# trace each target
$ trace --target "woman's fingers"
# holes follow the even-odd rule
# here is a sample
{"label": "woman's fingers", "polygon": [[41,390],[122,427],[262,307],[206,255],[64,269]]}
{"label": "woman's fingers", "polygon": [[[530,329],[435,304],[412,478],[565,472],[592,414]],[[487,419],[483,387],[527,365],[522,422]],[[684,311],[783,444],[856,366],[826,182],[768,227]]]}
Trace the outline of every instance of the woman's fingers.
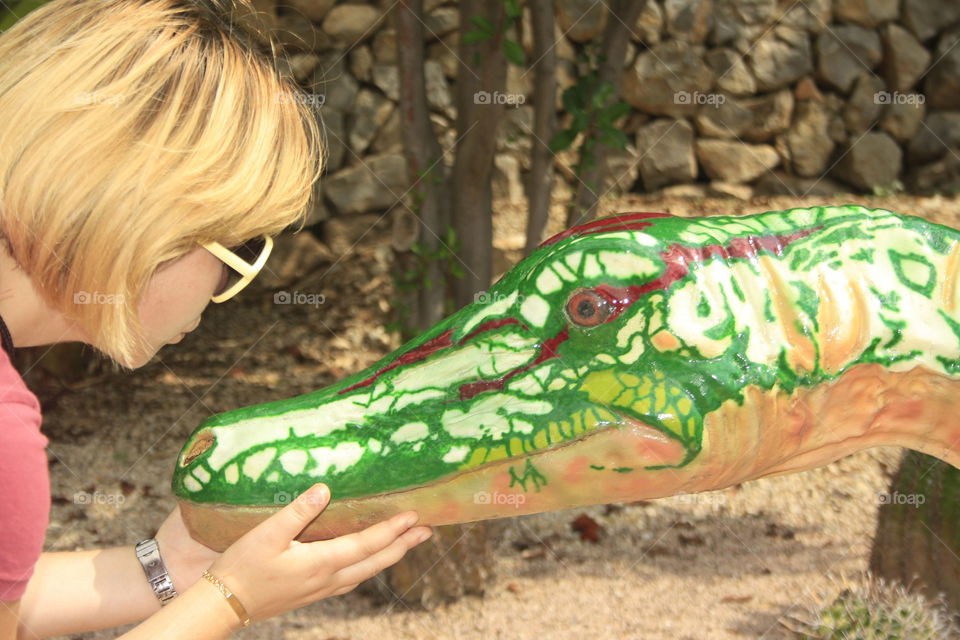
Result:
{"label": "woman's fingers", "polygon": [[308,490],[300,495],[289,504],[260,524],[255,530],[262,530],[271,540],[279,542],[281,547],[286,548],[295,537],[313,520],[320,514],[327,505],[330,495],[329,490],[325,484],[317,483]]}
{"label": "woman's fingers", "polygon": [[346,594],[355,589],[359,584],[350,584],[339,588],[332,592],[329,596],[333,597]]}
{"label": "woman's fingers", "polygon": [[417,518],[417,512],[407,511],[355,533],[328,540],[300,543],[294,539],[325,509],[330,500],[329,488],[319,482],[291,503],[265,520],[230,546],[211,566],[211,573],[222,579],[227,578],[231,589],[245,605],[252,618],[264,619],[319,599],[349,592],[358,584],[398,561],[408,550],[420,541],[419,536],[431,529],[422,526],[411,529]]}
{"label": "woman's fingers", "polygon": [[333,572],[356,563],[379,552],[393,542],[413,525],[418,517],[415,512],[409,511],[377,523],[361,531],[317,543],[311,543],[308,548]]}
{"label": "woman's fingers", "polygon": [[[338,571],[333,575],[333,579],[342,584],[357,584],[372,577],[400,560],[408,550],[427,539],[433,531],[428,527],[413,527],[403,535],[395,539],[392,543],[376,553]],[[425,533],[427,537],[421,538]]]}

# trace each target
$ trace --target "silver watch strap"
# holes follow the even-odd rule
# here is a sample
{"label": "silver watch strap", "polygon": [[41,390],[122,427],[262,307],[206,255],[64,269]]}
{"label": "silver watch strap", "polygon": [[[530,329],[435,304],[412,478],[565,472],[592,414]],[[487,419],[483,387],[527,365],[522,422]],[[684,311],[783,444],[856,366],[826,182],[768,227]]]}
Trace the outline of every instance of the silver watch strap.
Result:
{"label": "silver watch strap", "polygon": [[160,555],[156,538],[150,538],[139,542],[136,546],[136,554],[142,566],[147,579],[160,602],[164,605],[177,595],[176,591]]}

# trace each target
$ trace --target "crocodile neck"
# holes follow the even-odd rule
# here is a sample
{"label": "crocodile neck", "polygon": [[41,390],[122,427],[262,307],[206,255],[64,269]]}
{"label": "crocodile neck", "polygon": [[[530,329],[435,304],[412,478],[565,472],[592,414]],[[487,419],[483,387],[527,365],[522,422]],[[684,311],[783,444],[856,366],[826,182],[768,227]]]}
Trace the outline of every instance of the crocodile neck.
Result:
{"label": "crocodile neck", "polygon": [[[757,431],[758,450],[767,453],[756,458],[752,477],[794,472],[821,466],[863,449],[879,446],[900,446],[918,450],[960,467],[960,369],[957,358],[960,353],[958,274],[960,270],[960,241],[953,238],[948,252],[937,252],[928,246],[916,253],[879,242],[874,248],[873,260],[845,260],[841,270],[822,263],[804,274],[803,281],[818,294],[817,323],[806,322],[810,333],[796,332],[793,337],[794,363],[811,376],[834,377],[834,381],[812,388],[798,388],[785,402],[782,396],[776,403],[760,400],[757,404],[775,420]],[[770,280],[778,289],[786,283],[773,272]],[[931,265],[929,280],[923,278],[923,259]],[[784,264],[766,260],[767,270]],[[797,317],[790,319],[803,325],[809,318]],[[882,234],[878,238],[897,239],[893,234]],[[916,258],[912,265],[904,255]]]}
{"label": "crocodile neck", "polygon": [[[824,224],[813,231],[807,253],[759,253],[750,260],[718,260],[701,267],[692,296],[670,298],[664,308],[664,322],[671,334],[661,334],[652,343],[663,351],[694,345],[705,358],[718,357],[730,346],[731,337],[749,335],[743,357],[753,365],[767,365],[781,371],[772,389],[743,377],[742,397],[727,400],[705,417],[702,465],[693,482],[701,488],[717,488],[747,479],[814,468],[869,447],[890,445],[916,448],[960,467],[960,421],[951,420],[960,413],[960,233],[916,218],[890,214]],[[728,335],[712,334],[714,308],[730,307],[736,324]],[[698,319],[697,297],[709,314]]]}
{"label": "crocodile neck", "polygon": [[760,439],[762,449],[772,454],[758,459],[747,479],[806,470],[824,465],[861,450],[879,446],[898,446],[918,450],[960,468],[960,432],[956,420],[960,407],[960,381],[952,380],[919,366],[908,371],[894,372],[875,364],[858,364],[850,368],[841,380],[832,386],[822,387],[800,397],[792,397],[787,409],[780,414],[782,430]]}

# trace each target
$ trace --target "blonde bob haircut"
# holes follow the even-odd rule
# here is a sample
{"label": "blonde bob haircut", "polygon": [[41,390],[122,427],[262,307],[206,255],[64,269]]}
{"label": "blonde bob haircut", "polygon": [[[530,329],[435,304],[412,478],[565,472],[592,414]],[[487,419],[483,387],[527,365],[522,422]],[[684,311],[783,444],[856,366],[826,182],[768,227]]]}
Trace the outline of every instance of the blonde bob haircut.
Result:
{"label": "blonde bob haircut", "polygon": [[195,248],[200,242],[217,241],[229,248],[262,234],[274,235],[295,224],[302,228],[323,163],[323,147],[315,114],[295,83],[276,69],[275,54],[261,51],[255,39],[235,25],[236,13],[247,6],[230,0],[54,0],[24,17],[0,37],[0,232],[12,256],[50,306],[78,323],[100,349],[122,366],[129,366],[144,344],[137,312],[142,293],[158,266]]}

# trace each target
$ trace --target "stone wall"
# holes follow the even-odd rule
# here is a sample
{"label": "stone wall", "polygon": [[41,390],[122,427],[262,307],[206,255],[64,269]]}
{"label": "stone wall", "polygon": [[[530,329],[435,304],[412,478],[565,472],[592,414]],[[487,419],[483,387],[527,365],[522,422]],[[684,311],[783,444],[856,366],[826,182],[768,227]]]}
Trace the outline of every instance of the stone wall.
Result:
{"label": "stone wall", "polygon": [[[960,0],[651,0],[632,30],[623,79],[623,98],[634,108],[621,124],[631,142],[628,151],[613,153],[607,190],[748,196],[754,193],[827,194],[904,188],[919,192],[960,190]],[[315,103],[327,133],[329,157],[315,220],[356,218],[392,208],[407,188],[406,166],[400,149],[395,34],[383,11],[393,2],[350,3],[316,0],[256,0],[269,14],[289,54],[290,69]],[[426,79],[433,120],[450,165],[455,137],[452,87],[457,75],[458,8],[455,2],[425,0]],[[504,99],[509,103],[500,134],[494,197],[523,200],[522,176],[532,140],[532,74],[511,65]],[[609,16],[604,4],[586,0],[557,0],[556,24],[559,90],[576,82],[579,52],[600,36]],[[574,155],[568,151],[557,155],[557,195],[562,198],[572,192]],[[531,54],[529,8],[520,27],[511,34]]]}

